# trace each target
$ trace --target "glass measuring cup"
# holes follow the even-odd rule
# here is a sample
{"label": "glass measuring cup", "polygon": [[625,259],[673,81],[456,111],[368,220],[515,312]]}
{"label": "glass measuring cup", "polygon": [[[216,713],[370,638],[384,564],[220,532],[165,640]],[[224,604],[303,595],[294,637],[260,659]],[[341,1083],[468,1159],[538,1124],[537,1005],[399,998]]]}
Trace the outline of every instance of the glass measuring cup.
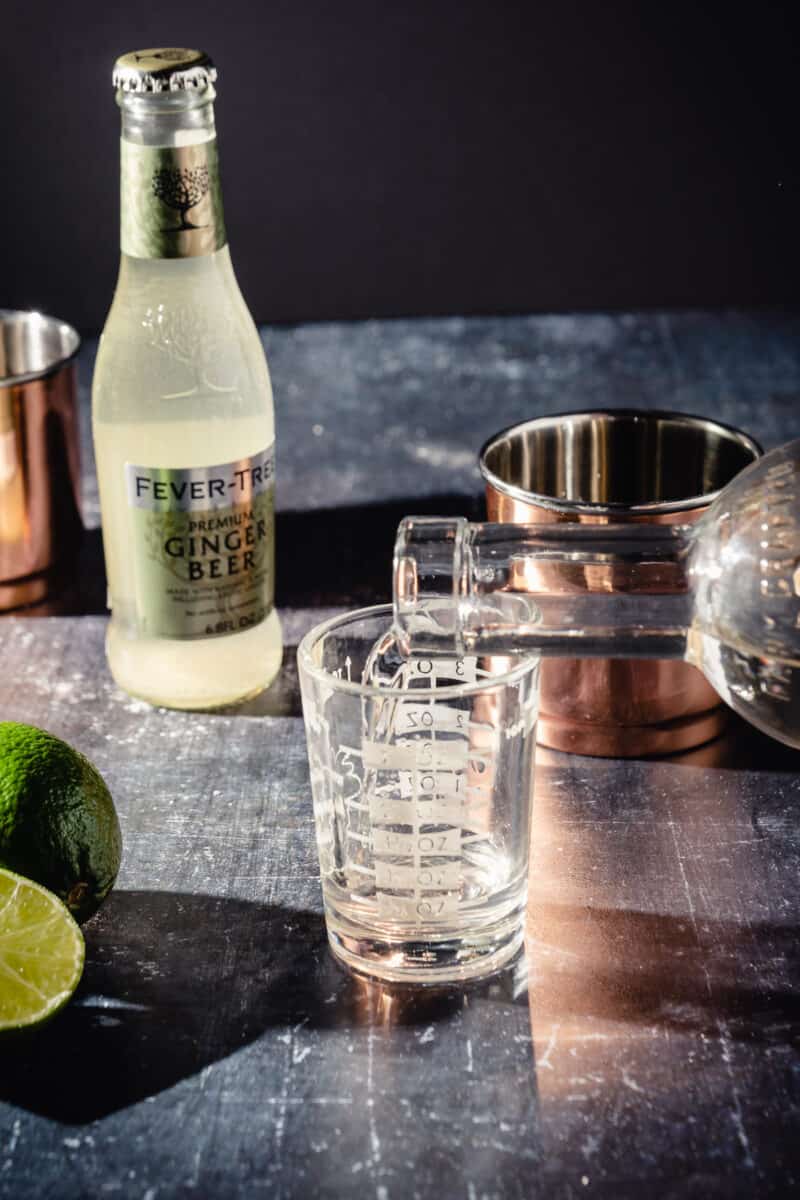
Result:
{"label": "glass measuring cup", "polygon": [[390,636],[392,609],[388,604],[336,617],[312,630],[299,645],[298,656],[327,929],[332,952],[351,967],[390,981],[443,982],[486,975],[512,959],[522,944],[527,889],[529,832],[538,692],[538,656],[515,659],[471,655],[401,660]]}
{"label": "glass measuring cup", "polygon": [[[463,519],[407,518],[400,525],[395,550],[394,577],[395,629],[401,651],[410,654],[509,654],[535,651],[544,655],[681,658],[700,668],[723,699],[752,724],[786,743],[800,748],[800,439],[772,451],[735,476],[695,526],[471,525]],[[592,577],[608,580],[608,590],[592,589]]]}

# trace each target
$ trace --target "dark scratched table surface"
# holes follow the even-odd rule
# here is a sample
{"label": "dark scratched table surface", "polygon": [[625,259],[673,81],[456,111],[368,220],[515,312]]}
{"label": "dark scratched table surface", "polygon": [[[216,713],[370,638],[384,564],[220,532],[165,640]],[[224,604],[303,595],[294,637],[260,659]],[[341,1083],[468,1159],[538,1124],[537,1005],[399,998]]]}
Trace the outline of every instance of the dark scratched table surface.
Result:
{"label": "dark scratched table surface", "polygon": [[49,1028],[0,1055],[0,1196],[12,1198],[370,1197],[376,1200],[784,1196],[800,1190],[800,833],[800,756],[732,722],[725,738],[689,754],[661,761],[599,760],[540,752],[537,770],[527,956],[513,969],[477,986],[429,992],[369,985],[339,970],[326,950],[294,650],[302,632],[333,611],[387,597],[389,554],[395,522],[408,511],[481,514],[475,452],[491,431],[532,415],[593,406],[669,407],[705,414],[746,428],[768,447],[800,433],[800,315],[735,312],[449,319],[309,326],[263,332],[275,383],[278,430],[278,594],[287,646],[281,677],[270,691],[239,709],[196,715],[152,709],[115,689],[103,661],[105,589],[87,409],[94,343],[81,356],[86,538],[75,570],[54,603],[0,620],[0,713],[42,725],[78,745],[104,772],[116,799],[126,843],[117,889],[86,931],[88,963],[77,999]]}

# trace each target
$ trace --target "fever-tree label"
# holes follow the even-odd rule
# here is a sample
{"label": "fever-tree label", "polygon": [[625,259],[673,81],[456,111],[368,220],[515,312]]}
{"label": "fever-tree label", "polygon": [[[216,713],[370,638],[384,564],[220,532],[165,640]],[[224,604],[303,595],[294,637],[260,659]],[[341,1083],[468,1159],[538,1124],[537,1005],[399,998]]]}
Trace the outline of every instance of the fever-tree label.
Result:
{"label": "fever-tree label", "polygon": [[155,468],[130,463],[125,465],[126,485],[134,540],[129,552],[133,555],[139,620],[146,635],[174,638],[203,638],[238,632],[258,624],[272,611],[274,595],[274,547],[273,538],[274,450],[271,446],[254,456],[215,466],[183,469]]}

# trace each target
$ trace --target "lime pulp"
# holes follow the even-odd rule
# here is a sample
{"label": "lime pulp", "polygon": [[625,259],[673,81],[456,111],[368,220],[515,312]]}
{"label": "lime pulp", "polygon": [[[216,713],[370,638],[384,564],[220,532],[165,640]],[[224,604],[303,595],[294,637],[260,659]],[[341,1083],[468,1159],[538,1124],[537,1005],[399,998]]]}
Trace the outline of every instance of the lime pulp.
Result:
{"label": "lime pulp", "polygon": [[77,987],[83,971],[85,947],[80,929],[64,904],[54,895],[41,886],[6,869],[0,869],[0,1031],[17,1030],[34,1026],[46,1021],[67,1003]]}

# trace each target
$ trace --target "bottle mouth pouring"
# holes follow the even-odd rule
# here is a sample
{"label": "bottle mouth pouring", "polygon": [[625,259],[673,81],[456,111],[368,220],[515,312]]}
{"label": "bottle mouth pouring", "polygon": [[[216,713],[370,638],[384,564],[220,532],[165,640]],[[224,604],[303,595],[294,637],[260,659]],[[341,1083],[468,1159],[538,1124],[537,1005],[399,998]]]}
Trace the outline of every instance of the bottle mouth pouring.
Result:
{"label": "bottle mouth pouring", "polygon": [[394,637],[402,655],[504,654],[512,643],[517,649],[552,656],[683,657],[692,599],[687,569],[698,526],[621,525],[586,528],[579,524],[520,525],[508,524],[471,524],[462,518],[408,517],[399,524],[394,557]]}
{"label": "bottle mouth pouring", "polygon": [[539,624],[541,617],[539,607],[530,596],[514,591],[488,591],[484,594],[475,588],[476,581],[480,586],[482,570],[476,570],[472,560],[469,523],[465,518],[407,517],[399,524],[393,559],[394,634],[401,654],[450,655],[462,656],[474,652],[477,633],[484,642],[494,629],[516,628],[523,631]]}

